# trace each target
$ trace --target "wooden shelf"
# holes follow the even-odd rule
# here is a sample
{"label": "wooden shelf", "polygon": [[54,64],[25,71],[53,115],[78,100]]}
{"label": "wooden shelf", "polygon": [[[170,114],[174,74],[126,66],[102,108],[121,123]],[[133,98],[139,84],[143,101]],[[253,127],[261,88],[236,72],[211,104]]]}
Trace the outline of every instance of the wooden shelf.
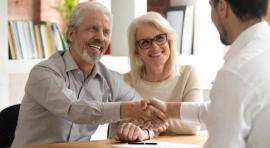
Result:
{"label": "wooden shelf", "polygon": [[8,63],[7,65],[9,74],[20,73],[29,73],[33,66],[42,61],[46,59],[34,59],[32,60],[10,60],[6,63]]}

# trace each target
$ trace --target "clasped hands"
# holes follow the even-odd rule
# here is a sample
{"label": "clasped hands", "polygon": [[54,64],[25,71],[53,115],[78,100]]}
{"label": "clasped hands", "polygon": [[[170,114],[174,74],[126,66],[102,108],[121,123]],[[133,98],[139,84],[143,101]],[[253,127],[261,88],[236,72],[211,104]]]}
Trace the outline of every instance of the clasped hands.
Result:
{"label": "clasped hands", "polygon": [[168,127],[169,126],[168,121],[170,118],[177,118],[180,113],[178,114],[177,114],[179,111],[175,103],[170,103],[161,101],[155,98],[150,98],[150,99],[134,102],[123,102],[123,104],[121,104],[121,118],[125,120],[122,122],[117,131],[117,136],[119,140],[126,141],[141,141],[147,139],[149,139],[149,129],[153,130],[155,133],[159,133],[165,131]]}

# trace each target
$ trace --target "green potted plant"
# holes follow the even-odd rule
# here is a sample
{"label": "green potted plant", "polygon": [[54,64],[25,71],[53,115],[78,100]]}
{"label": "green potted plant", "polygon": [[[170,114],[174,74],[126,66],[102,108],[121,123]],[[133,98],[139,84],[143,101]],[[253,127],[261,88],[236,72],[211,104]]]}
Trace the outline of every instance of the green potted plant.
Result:
{"label": "green potted plant", "polygon": [[58,11],[63,18],[66,23],[70,17],[71,13],[73,9],[79,2],[79,0],[61,0],[54,6],[52,6],[54,9]]}

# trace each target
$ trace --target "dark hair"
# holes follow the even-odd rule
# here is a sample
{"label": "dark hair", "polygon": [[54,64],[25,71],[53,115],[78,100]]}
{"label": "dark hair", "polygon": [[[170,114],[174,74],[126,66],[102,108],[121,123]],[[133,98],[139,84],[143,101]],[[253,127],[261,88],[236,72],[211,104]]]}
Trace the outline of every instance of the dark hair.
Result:
{"label": "dark hair", "polygon": [[[225,0],[231,7],[233,11],[238,18],[242,20],[245,20],[253,18],[261,18],[265,16],[267,14],[268,0]],[[214,7],[215,6],[216,6],[220,0],[213,0]]]}

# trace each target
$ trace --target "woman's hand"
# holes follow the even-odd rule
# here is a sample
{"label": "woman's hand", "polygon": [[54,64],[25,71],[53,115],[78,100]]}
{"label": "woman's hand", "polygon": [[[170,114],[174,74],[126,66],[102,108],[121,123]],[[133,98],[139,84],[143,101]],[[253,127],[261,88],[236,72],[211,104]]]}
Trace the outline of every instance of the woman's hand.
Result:
{"label": "woman's hand", "polygon": [[130,122],[128,123],[124,123],[120,124],[117,130],[117,139],[121,141],[129,142],[136,141],[142,141],[146,139],[149,139],[149,136],[147,130],[144,130],[142,129],[138,126]]}

